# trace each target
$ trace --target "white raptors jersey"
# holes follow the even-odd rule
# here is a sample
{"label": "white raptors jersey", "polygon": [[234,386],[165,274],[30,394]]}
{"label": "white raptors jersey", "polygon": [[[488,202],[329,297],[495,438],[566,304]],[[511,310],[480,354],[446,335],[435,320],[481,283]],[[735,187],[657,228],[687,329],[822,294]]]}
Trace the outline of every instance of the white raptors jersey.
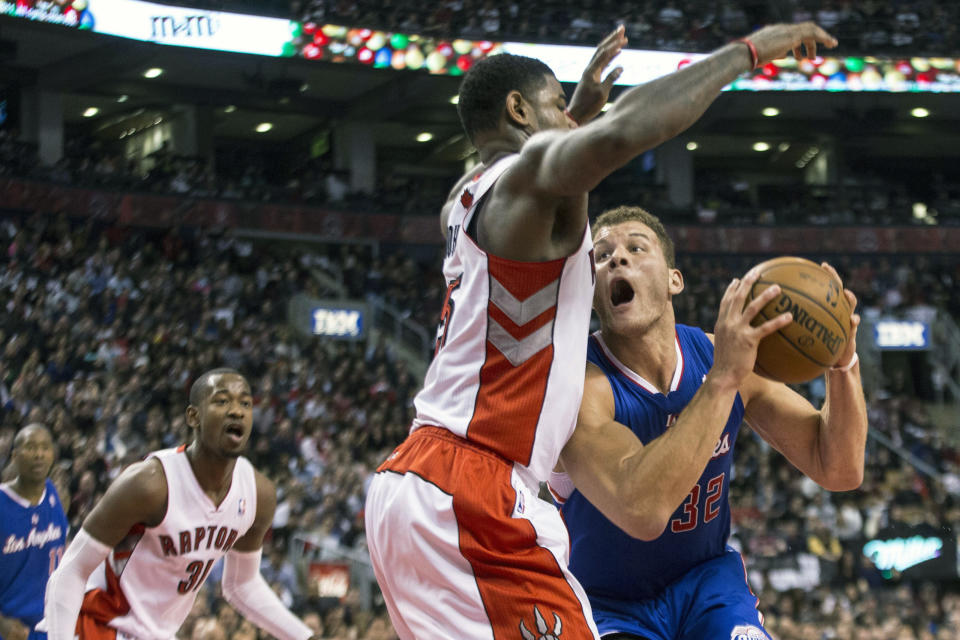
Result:
{"label": "white raptors jersey", "polygon": [[[546,262],[519,262],[487,254],[466,232],[471,219],[499,176],[518,159],[514,154],[498,161],[467,186],[449,214],[444,272],[447,290],[437,337],[435,355],[415,403],[417,414],[412,429],[427,425],[441,426],[460,436],[484,446],[529,469],[528,480],[546,480],[573,430],[582,395],[589,324],[595,277],[592,240],[587,226],[579,248],[568,257]],[[497,213],[488,209],[483,214],[493,221]]]}
{"label": "white raptors jersey", "polygon": [[88,579],[82,612],[128,636],[143,640],[168,640],[173,638],[194,604],[198,591],[213,566],[253,524],[257,509],[255,472],[251,463],[243,457],[238,457],[233,473],[231,487],[218,508],[198,484],[183,447],[153,452],[163,466],[168,488],[167,510],[163,521],[156,527],[135,526]]}

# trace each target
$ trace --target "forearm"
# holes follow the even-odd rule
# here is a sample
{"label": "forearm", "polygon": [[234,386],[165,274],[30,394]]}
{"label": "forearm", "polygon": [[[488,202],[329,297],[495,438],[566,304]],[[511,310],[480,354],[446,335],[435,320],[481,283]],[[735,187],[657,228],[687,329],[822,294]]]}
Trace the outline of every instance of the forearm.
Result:
{"label": "forearm", "polygon": [[311,630],[298,618],[285,607],[263,578],[259,570],[261,552],[244,552],[231,551],[226,555],[222,585],[224,598],[239,611],[241,615],[265,631],[282,640],[305,640],[313,635]]}
{"label": "forearm", "polygon": [[93,538],[82,528],[68,548],[60,565],[48,579],[45,596],[45,624],[49,640],[73,640],[76,623],[82,604],[85,592],[87,578],[108,555],[111,548]]}
{"label": "forearm", "polygon": [[652,537],[659,536],[671,516],[697,482],[711,459],[718,441],[726,425],[737,391],[735,387],[720,382],[708,375],[700,389],[672,426],[661,436],[646,445],[641,451],[621,461],[624,479],[622,500],[640,511],[643,516],[649,519]]}
{"label": "forearm", "polygon": [[858,361],[849,371],[829,370],[826,375],[826,399],[820,412],[821,418],[818,445],[818,450],[823,478],[820,484],[833,491],[851,490],[857,488],[862,483],[867,432],[867,415]]}
{"label": "forearm", "polygon": [[624,147],[620,152],[632,157],[677,135],[694,123],[717,97],[724,87],[750,68],[751,60],[749,49],[743,43],[730,43],[704,59],[675,72],[629,90],[619,97],[604,118],[615,122],[615,129],[620,132]]}

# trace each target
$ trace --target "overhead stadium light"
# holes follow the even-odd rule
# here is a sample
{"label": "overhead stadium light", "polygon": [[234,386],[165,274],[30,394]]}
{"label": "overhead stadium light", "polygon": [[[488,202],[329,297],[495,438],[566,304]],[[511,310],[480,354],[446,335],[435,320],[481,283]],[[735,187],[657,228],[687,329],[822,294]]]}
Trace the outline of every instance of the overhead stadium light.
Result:
{"label": "overhead stadium light", "polygon": [[144,78],[153,79],[159,77],[163,73],[164,69],[155,67],[146,70],[143,74]]}

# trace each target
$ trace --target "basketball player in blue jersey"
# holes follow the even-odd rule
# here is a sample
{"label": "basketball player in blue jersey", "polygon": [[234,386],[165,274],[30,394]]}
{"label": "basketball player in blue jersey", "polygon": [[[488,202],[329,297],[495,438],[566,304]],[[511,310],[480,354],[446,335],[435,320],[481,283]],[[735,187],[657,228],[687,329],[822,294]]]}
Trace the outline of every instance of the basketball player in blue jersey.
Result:
{"label": "basketball player in blue jersey", "polygon": [[63,555],[68,527],[67,518],[57,490],[48,475],[54,462],[54,446],[50,432],[42,424],[32,423],[20,430],[15,437],[12,458],[16,476],[8,483],[0,485],[0,639],[5,640],[45,640],[47,634],[32,630],[43,616],[45,590],[48,578]]}
{"label": "basketball player in blue jersey", "polygon": [[[550,486],[562,509],[571,537],[571,570],[587,591],[599,632],[603,638],[659,640],[748,640],[768,638],[747,581],[741,556],[726,545],[730,527],[728,491],[734,443],[743,420],[801,471],[829,491],[856,489],[862,481],[867,420],[854,343],[860,316],[850,317],[850,340],[838,363],[826,376],[827,397],[819,412],[790,388],[752,374],[758,335],[746,327],[761,307],[755,301],[744,308],[745,296],[759,275],[755,270],[730,284],[721,302],[714,336],[676,323],[671,298],[683,291],[683,277],[674,265],[674,248],[659,219],[639,208],[622,207],[602,214],[593,226],[597,272],[594,306],[602,327],[589,340],[585,386],[576,431],[564,449]],[[789,313],[762,324],[789,323]],[[635,500],[625,515],[621,503],[625,498]],[[844,290],[854,310],[856,297]]]}

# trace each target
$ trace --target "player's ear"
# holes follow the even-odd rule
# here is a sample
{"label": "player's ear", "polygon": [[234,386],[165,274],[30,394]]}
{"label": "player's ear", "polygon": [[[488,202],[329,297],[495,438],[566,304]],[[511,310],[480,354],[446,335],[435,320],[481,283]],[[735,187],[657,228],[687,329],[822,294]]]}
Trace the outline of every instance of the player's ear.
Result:
{"label": "player's ear", "polygon": [[529,124],[529,119],[530,109],[519,90],[514,90],[509,92],[505,100],[506,116],[510,123],[523,127]]}
{"label": "player's ear", "polygon": [[683,291],[684,287],[684,280],[681,272],[675,268],[671,268],[669,274],[668,290],[671,295],[677,295]]}
{"label": "player's ear", "polygon": [[189,405],[185,412],[185,420],[188,426],[192,429],[199,427],[200,422],[199,415],[199,409],[193,405]]}

